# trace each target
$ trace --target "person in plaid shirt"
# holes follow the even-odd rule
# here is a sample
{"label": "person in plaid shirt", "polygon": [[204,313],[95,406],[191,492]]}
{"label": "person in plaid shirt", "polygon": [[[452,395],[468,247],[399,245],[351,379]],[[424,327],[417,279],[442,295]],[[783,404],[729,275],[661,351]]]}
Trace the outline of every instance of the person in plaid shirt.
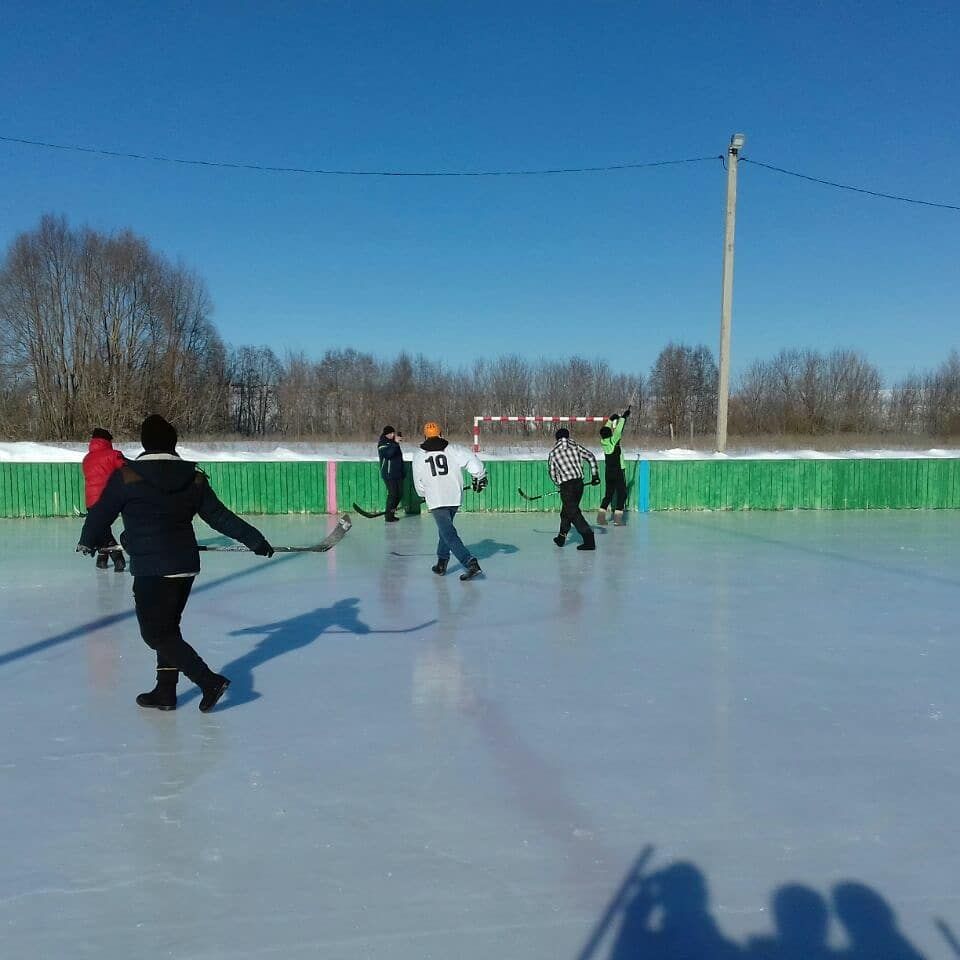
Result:
{"label": "person in plaid shirt", "polygon": [[592,477],[590,485],[599,485],[600,481],[596,458],[592,452],[570,438],[569,430],[562,428],[555,432],[556,443],[548,458],[548,470],[552,481],[558,486],[562,504],[560,518],[560,530],[554,541],[558,547],[563,547],[572,524],[584,539],[577,549],[587,551],[595,550],[595,535],[579,508],[584,489],[582,461],[589,462]]}

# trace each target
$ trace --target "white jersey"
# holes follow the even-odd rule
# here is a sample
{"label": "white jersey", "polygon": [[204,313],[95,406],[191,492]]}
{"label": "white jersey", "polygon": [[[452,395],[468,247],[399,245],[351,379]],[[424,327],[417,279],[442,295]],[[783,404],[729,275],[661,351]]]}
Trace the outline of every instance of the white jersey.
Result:
{"label": "white jersey", "polygon": [[439,439],[426,441],[427,450],[421,446],[415,449],[412,460],[413,480],[417,494],[425,498],[428,509],[432,510],[439,507],[460,507],[462,499],[464,469],[478,480],[486,475],[481,461],[469,449]]}

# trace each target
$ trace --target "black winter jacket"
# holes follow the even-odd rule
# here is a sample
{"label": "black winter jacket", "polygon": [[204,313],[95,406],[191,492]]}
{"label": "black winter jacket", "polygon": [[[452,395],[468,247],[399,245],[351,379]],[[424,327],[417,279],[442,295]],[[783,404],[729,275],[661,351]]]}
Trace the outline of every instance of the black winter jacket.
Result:
{"label": "black winter jacket", "polygon": [[216,496],[205,474],[192,463],[170,454],[144,455],[113,473],[99,500],[89,511],[80,536],[80,545],[95,548],[104,540],[112,522],[122,513],[125,530],[120,540],[130,556],[130,569],[133,576],[164,576],[199,572],[200,559],[192,521],[197,514],[214,529],[254,550],[264,542],[263,535],[227,508]]}
{"label": "black winter jacket", "polygon": [[389,440],[385,435],[381,435],[378,442],[378,453],[381,475],[384,480],[395,480],[404,479],[405,469],[401,446],[398,442]]}

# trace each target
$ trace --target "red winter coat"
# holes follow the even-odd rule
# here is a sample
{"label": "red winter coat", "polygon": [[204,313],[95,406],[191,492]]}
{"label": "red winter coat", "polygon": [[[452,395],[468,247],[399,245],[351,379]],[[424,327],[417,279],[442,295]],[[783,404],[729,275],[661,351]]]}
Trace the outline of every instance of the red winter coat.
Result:
{"label": "red winter coat", "polygon": [[85,481],[85,490],[86,508],[90,508],[98,501],[107,483],[114,471],[122,466],[125,460],[121,452],[114,449],[110,441],[100,438],[92,438],[89,444],[89,451],[82,461],[82,465]]}

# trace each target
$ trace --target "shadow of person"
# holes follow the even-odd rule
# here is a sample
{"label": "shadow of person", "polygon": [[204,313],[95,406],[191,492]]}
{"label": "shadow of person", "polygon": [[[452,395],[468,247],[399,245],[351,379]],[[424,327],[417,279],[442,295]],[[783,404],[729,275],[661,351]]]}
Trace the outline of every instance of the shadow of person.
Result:
{"label": "shadow of person", "polygon": [[832,891],[832,899],[835,912],[846,931],[850,944],[848,948],[838,954],[839,960],[924,960],[923,955],[913,947],[898,929],[894,911],[881,895],[867,885],[858,882],[846,881],[835,885]]}
{"label": "shadow of person", "polygon": [[468,549],[474,557],[480,560],[487,559],[499,553],[508,554],[515,554],[520,550],[516,545],[507,543],[501,543],[491,538],[487,538],[472,545],[468,545]]}
{"label": "shadow of person", "polygon": [[[230,636],[265,635],[262,639],[248,652],[226,664],[218,671],[230,678],[231,682],[226,701],[218,707],[218,712],[256,700],[260,695],[254,687],[254,669],[275,658],[308,645],[325,633],[345,633],[359,635],[371,633],[370,627],[359,619],[358,610],[359,598],[348,598],[336,602],[331,607],[321,607],[288,619],[231,631]],[[195,688],[181,703],[197,695]]]}
{"label": "shadow of person", "polygon": [[779,887],[772,899],[772,911],[776,927],[775,935],[750,938],[746,955],[749,960],[835,960],[836,954],[828,945],[829,919],[829,908],[824,898],[813,889],[799,884],[790,884]]}
{"label": "shadow of person", "polygon": [[691,863],[678,861],[642,879],[633,889],[623,908],[623,918],[607,960],[733,960],[742,956],[738,946],[724,937],[710,913],[707,884],[703,873]]}

